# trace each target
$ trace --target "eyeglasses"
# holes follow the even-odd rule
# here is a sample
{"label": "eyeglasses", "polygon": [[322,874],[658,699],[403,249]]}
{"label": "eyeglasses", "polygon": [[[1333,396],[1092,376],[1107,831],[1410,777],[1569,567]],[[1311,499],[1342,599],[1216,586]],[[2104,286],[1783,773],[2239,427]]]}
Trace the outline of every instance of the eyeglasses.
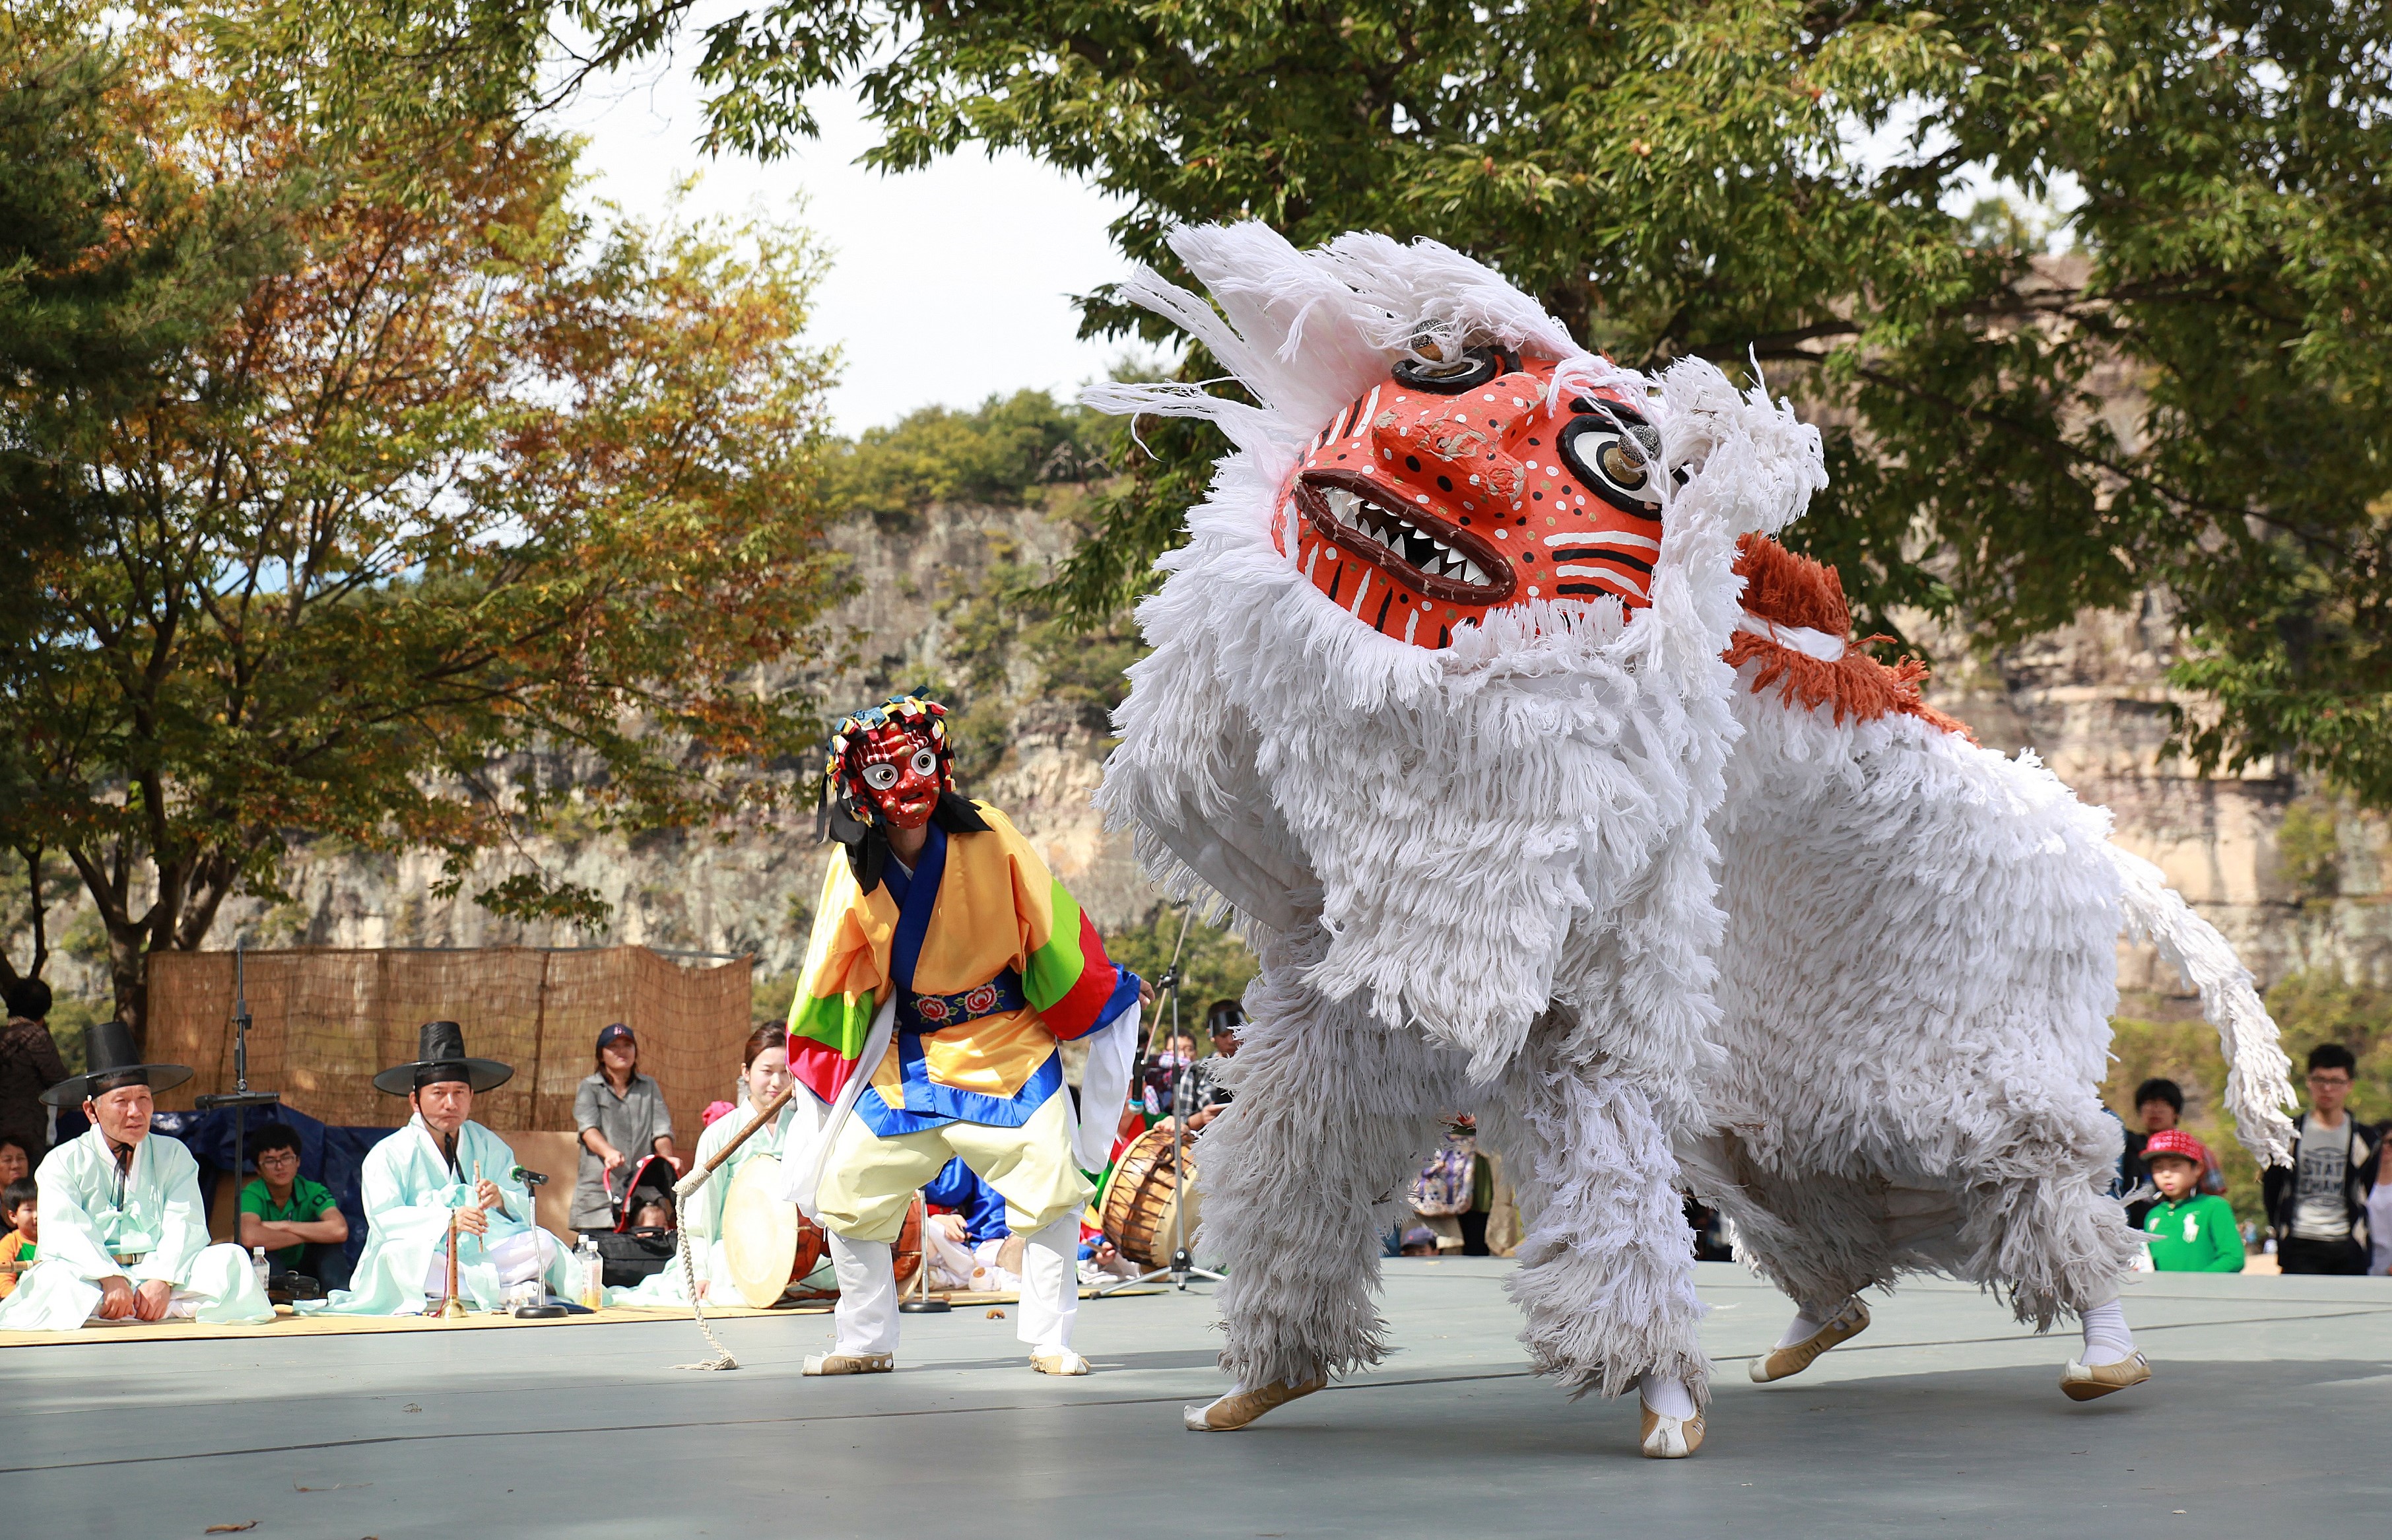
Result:
{"label": "eyeglasses", "polygon": [[2307,1077],[2308,1082],[2314,1086],[2347,1086],[2352,1083],[2349,1076],[2341,1072],[2311,1072]]}
{"label": "eyeglasses", "polygon": [[263,1153],[256,1156],[256,1163],[261,1166],[267,1164],[299,1164],[300,1157],[297,1152],[285,1149],[279,1149]]}

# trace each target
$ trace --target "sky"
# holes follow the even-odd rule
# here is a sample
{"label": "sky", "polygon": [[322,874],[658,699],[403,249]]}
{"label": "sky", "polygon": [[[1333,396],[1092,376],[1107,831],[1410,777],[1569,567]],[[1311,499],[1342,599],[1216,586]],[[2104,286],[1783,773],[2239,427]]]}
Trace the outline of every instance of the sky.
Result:
{"label": "sky", "polygon": [[592,84],[552,117],[553,125],[589,137],[581,165],[592,180],[585,196],[610,200],[639,217],[662,217],[678,178],[702,174],[687,207],[702,214],[796,215],[829,250],[832,266],[815,295],[811,338],[842,348],[843,367],[829,399],[836,430],[850,436],[930,404],[972,407],[992,394],[1043,386],[1066,398],[1083,383],[1104,376],[1126,345],[1080,342],[1071,296],[1124,276],[1128,265],[1112,247],[1105,228],[1123,207],[1078,180],[1014,153],[990,157],[971,148],[920,171],[890,177],[852,163],[877,139],[852,96],[824,92],[812,99],[823,134],[769,165],[731,154],[710,160],[697,147],[704,127],[700,93],[683,67],[656,65]]}

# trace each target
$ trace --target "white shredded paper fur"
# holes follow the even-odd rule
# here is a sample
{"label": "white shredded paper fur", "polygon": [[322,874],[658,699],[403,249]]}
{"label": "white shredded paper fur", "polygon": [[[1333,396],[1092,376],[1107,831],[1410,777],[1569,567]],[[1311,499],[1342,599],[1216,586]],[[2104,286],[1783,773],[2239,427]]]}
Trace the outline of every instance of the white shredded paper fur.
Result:
{"label": "white shredded paper fur", "polygon": [[[1617,1394],[1648,1367],[1700,1384],[1705,1368],[1668,1131],[1695,1116],[1711,1043],[1716,907],[1710,829],[1734,731],[1722,651],[1737,620],[1736,538],[1784,527],[1825,481],[1820,439],[1790,409],[1694,359],[1647,380],[1590,354],[1501,276],[1443,246],[1356,234],[1302,253],[1259,223],[1178,231],[1173,247],[1211,292],[1211,301],[1142,272],[1127,292],[1201,339],[1255,398],[1251,405],[1164,385],[1100,385],[1082,398],[1105,410],[1209,417],[1234,443],[1138,620],[1153,651],[1136,666],[1098,803],[1173,893],[1233,907],[1262,951],[1242,1097],[1207,1135],[1205,1245],[1228,1263],[1227,1369],[1250,1386],[1375,1362],[1375,1230],[1434,1136],[1433,1113],[1484,1097],[1514,1142],[1536,1219],[1515,1286],[1535,1362],[1574,1388]],[[1670,470],[1650,607],[1628,616],[1616,602],[1532,603],[1498,611],[1435,652],[1378,634],[1316,591],[1269,535],[1282,484],[1322,424],[1408,355],[1490,342],[1555,357],[1577,385],[1607,384],[1645,405]],[[1286,1062],[1302,1102],[1283,1107],[1261,1091]]]}

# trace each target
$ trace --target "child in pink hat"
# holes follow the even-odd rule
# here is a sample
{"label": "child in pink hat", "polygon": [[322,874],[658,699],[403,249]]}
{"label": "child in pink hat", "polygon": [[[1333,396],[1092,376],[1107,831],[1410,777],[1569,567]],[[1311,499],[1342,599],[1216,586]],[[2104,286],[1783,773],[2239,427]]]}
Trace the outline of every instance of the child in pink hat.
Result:
{"label": "child in pink hat", "polygon": [[2146,1214],[2144,1228],[2154,1270],[2233,1272],[2242,1271],[2245,1257],[2230,1207],[2224,1198],[2201,1193],[2198,1185],[2210,1159],[2204,1145],[2189,1134],[2173,1129],[2152,1133],[2142,1155],[2163,1198]]}

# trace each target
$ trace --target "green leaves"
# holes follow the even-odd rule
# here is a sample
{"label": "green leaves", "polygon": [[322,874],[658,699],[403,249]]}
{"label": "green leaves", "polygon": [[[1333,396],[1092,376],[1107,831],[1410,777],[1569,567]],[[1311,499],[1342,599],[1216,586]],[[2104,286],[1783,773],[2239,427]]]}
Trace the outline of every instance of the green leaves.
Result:
{"label": "green leaves", "polygon": [[[57,97],[58,111],[0,119],[1,187],[31,207],[20,254],[0,270],[0,484],[30,582],[0,641],[0,836],[68,853],[109,928],[121,1009],[138,1019],[144,951],[199,945],[228,893],[272,890],[277,858],[294,835],[448,851],[449,882],[505,916],[592,925],[604,917],[595,894],[481,853],[514,849],[561,816],[627,831],[769,814],[784,786],[762,767],[813,745],[815,705],[778,665],[811,647],[845,580],[824,542],[817,460],[831,360],[801,338],[818,258],[803,231],[774,226],[593,224],[566,205],[573,150],[500,117],[442,118],[332,118],[231,72],[207,31],[172,20],[103,34],[99,13],[60,8],[9,38],[9,85]],[[317,88],[354,77],[362,65],[337,38],[284,59]],[[44,339],[57,315],[110,346],[65,353]],[[313,22],[270,7],[221,16],[257,29]],[[448,12],[402,10],[382,20],[439,29]]]}
{"label": "green leaves", "polygon": [[[1826,424],[1839,475],[1794,541],[1838,562],[1870,628],[1924,608],[1998,645],[2155,585],[2170,591],[2194,651],[2177,679],[2215,699],[2184,742],[2206,764],[2275,754],[2392,796],[2379,652],[2386,564],[2374,504],[2392,491],[2392,208],[2379,176],[2392,150],[2392,11],[2359,1],[1966,4],[1918,8],[1774,0],[1690,7],[1644,0],[1467,7],[1384,0],[1265,6],[1239,0],[976,6],[840,3],[753,8],[705,33],[720,137],[767,153],[809,126],[793,104],[809,85],[860,88],[885,132],[878,161],[905,166],[968,142],[1026,150],[1129,201],[1114,230],[1125,254],[1171,270],[1164,235],[1177,221],[1265,217],[1302,243],[1358,228],[1443,240],[1498,266],[1594,346],[1640,367],[1691,353],[1763,370]],[[1170,542],[1217,446],[1193,431],[1163,437],[1065,578],[1073,614],[1101,619]],[[670,3],[592,4],[580,12],[627,53],[661,45],[681,14]],[[2017,206],[2060,208],[2065,257],[2043,255]],[[1159,332],[1099,294],[1085,309],[1090,330]]]}

